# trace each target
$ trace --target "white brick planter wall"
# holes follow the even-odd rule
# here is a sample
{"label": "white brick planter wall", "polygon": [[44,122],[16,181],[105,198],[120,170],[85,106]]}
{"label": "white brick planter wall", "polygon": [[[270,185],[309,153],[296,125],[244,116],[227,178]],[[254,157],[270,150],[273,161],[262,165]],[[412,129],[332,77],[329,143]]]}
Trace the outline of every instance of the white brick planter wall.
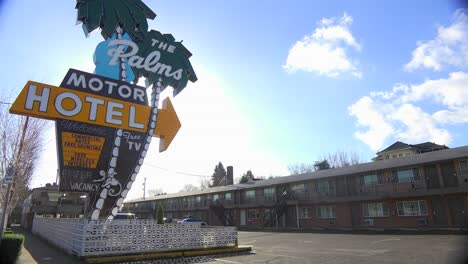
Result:
{"label": "white brick planter wall", "polygon": [[154,220],[116,220],[112,221],[102,220],[67,219],[43,218],[34,218],[33,233],[38,235],[71,254],[81,257],[128,254],[169,251],[199,249],[235,246],[238,238],[237,227],[201,227],[197,225],[173,224],[158,225]]}

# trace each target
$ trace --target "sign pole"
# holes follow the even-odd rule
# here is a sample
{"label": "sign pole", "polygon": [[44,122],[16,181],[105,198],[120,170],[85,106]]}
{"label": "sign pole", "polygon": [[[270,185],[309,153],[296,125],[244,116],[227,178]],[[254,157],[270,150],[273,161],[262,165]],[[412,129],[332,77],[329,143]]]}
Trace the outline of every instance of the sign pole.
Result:
{"label": "sign pole", "polygon": [[1,237],[3,237],[3,233],[5,228],[5,221],[7,213],[7,207],[8,205],[11,188],[11,184],[9,182],[7,189],[7,191],[5,195],[4,201],[4,205],[2,215],[2,217],[0,229],[0,245],[1,243]]}

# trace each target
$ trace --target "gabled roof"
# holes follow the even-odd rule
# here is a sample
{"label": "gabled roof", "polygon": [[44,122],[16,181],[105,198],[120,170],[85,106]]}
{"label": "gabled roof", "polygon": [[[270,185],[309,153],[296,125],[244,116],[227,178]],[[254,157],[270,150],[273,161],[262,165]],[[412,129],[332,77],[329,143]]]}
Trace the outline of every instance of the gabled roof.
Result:
{"label": "gabled roof", "polygon": [[385,149],[377,153],[377,154],[385,152],[393,151],[398,150],[411,148],[411,145],[398,141],[396,142]]}
{"label": "gabled roof", "polygon": [[431,142],[427,142],[416,144],[409,144],[402,142],[398,141],[396,142],[385,149],[377,153],[378,155],[382,153],[387,152],[405,149],[409,149],[412,148],[416,150],[420,153],[424,153],[426,152],[444,149],[448,149],[448,147],[444,145],[439,145]]}
{"label": "gabled roof", "polygon": [[430,142],[426,142],[424,143],[423,143],[412,145],[411,146],[415,147],[422,153],[431,151],[444,149],[448,149],[448,147],[444,145],[440,145]]}
{"label": "gabled roof", "polygon": [[363,163],[346,167],[322,170],[310,173],[300,174],[257,181],[252,184],[239,184],[209,188],[204,190],[174,193],[156,196],[143,199],[137,199],[124,202],[129,203],[151,201],[164,199],[198,195],[233,191],[245,189],[261,188],[285,184],[298,183],[313,179],[317,179],[340,176],[370,173],[378,171],[419,165],[461,158],[468,158],[468,146],[449,149],[444,149],[439,151],[429,152],[417,155],[413,155],[397,159],[391,159],[374,162]]}

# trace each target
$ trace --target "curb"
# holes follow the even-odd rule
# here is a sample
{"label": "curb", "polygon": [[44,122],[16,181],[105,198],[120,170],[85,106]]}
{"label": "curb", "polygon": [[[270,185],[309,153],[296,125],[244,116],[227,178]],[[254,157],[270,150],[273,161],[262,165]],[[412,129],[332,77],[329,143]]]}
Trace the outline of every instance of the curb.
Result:
{"label": "curb", "polygon": [[251,227],[252,228],[241,228],[237,231],[258,231],[285,232],[289,231],[293,232],[308,231],[344,231],[348,232],[359,231],[372,231],[383,232],[406,231],[410,231],[415,232],[413,231],[421,232],[448,231],[452,232],[455,231],[468,231],[468,228],[461,227],[457,228],[451,227],[446,227],[424,228],[392,228],[388,229],[384,228],[329,228],[309,227],[299,228],[295,227],[274,229],[276,228],[263,228],[259,227],[255,228]]}
{"label": "curb", "polygon": [[181,251],[150,253],[135,255],[110,256],[106,257],[96,257],[86,258],[85,261],[87,263],[111,263],[116,262],[137,261],[141,261],[150,260],[171,258],[186,257],[190,257],[221,254],[232,253],[248,252],[252,251],[252,247],[228,247],[230,248],[207,249],[203,250]]}

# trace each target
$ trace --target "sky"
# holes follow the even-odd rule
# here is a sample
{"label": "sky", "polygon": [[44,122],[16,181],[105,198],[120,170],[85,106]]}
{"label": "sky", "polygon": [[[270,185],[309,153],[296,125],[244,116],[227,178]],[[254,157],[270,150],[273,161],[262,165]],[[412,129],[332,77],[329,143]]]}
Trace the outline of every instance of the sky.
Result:
{"label": "sky", "polygon": [[[158,154],[158,144],[154,142],[127,199],[140,198],[143,194],[143,182],[146,177],[147,189],[162,189],[166,192],[177,192],[186,184],[199,185],[201,178],[209,178],[218,162],[234,167],[234,177],[238,178],[249,169],[256,176],[288,176],[288,165],[299,162],[312,163],[328,152],[353,151],[368,161],[378,152],[396,141],[414,144],[428,141],[453,147],[468,145],[468,11],[449,1],[398,1],[281,1],[277,0],[197,1],[180,0],[166,1],[147,1],[146,3],[158,16],[149,22],[149,28],[171,34],[193,53],[190,61],[199,78],[172,100],[183,126],[167,151]],[[92,58],[95,47],[104,39],[97,30],[86,38],[80,25],[76,24],[75,1],[2,0],[0,4],[0,49],[2,82],[1,97],[13,101],[28,79],[58,86],[69,67],[93,73],[94,67]],[[45,135],[45,145],[32,182],[33,188],[55,181],[57,168],[54,127],[51,121]],[[173,95],[168,88],[162,98]]]}

